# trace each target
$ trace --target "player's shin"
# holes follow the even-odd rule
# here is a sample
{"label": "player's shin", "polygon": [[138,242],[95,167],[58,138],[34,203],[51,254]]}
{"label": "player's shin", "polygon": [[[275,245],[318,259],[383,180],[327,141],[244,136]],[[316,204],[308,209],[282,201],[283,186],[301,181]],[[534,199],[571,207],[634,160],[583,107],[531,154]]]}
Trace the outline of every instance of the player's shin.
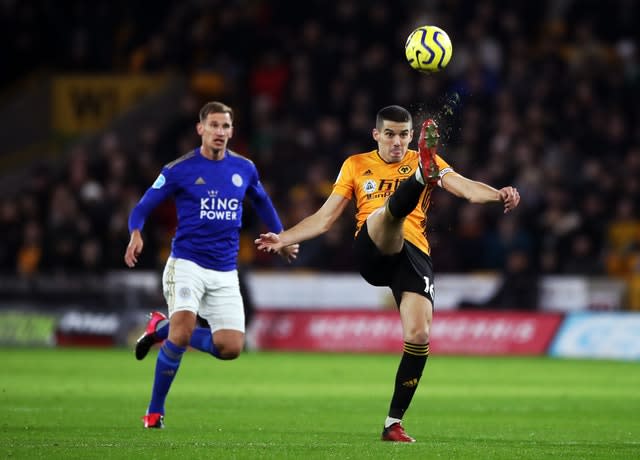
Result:
{"label": "player's shin", "polygon": [[405,341],[404,346],[404,352],[400,362],[396,376],[394,391],[390,406],[388,417],[393,419],[402,420],[405,412],[408,408],[414,395],[423,372],[429,353],[429,344],[413,344]]}
{"label": "player's shin", "polygon": [[151,400],[147,413],[155,413],[164,414],[164,404],[171,385],[179,368],[181,360],[186,348],[177,346],[169,340],[165,340],[158,354]]}

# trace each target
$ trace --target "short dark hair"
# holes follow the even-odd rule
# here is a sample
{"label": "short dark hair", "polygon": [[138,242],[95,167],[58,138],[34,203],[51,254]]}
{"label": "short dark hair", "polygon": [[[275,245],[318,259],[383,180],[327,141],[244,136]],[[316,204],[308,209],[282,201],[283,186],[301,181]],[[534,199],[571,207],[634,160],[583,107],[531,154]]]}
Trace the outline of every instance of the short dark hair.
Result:
{"label": "short dark hair", "polygon": [[397,122],[408,122],[412,124],[412,117],[408,110],[398,105],[393,105],[382,108],[378,111],[376,119],[376,128],[380,130],[385,120]]}
{"label": "short dark hair", "polygon": [[204,123],[206,120],[208,115],[212,113],[228,113],[233,121],[233,111],[230,107],[223,103],[217,101],[213,101],[205,104],[201,109],[199,113],[199,118],[201,123]]}

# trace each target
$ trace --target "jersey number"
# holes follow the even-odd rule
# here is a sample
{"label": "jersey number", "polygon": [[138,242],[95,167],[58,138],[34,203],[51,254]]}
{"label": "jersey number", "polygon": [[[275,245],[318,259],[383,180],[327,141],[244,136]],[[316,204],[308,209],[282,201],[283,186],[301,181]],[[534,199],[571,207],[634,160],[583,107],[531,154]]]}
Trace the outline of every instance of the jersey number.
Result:
{"label": "jersey number", "polygon": [[424,275],[425,287],[424,291],[429,294],[432,299],[434,298],[434,284],[432,283],[431,282],[429,277],[425,276]]}

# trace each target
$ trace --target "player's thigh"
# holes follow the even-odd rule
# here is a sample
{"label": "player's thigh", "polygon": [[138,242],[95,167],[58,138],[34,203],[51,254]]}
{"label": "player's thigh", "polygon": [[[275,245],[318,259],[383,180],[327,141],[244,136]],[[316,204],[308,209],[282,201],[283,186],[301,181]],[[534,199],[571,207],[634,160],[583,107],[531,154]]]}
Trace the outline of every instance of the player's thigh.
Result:
{"label": "player's thigh", "polygon": [[435,288],[434,283],[433,268],[431,258],[425,253],[406,240],[403,249],[399,256],[398,262],[394,269],[394,274],[390,286],[396,301],[399,305],[404,292],[410,292],[415,293],[427,298],[432,306],[434,305]]}
{"label": "player's thigh", "polygon": [[387,255],[382,253],[371,238],[368,229],[369,222],[366,221],[356,237],[354,244],[354,254],[357,268],[364,279],[370,284],[376,286],[390,286],[395,275],[396,266],[400,258],[399,254]]}
{"label": "player's thigh", "polygon": [[166,263],[162,278],[163,292],[168,308],[170,319],[176,311],[188,311],[197,315],[204,292],[206,277],[206,270],[198,265],[188,260],[170,257]]}
{"label": "player's thigh", "polygon": [[404,241],[403,228],[403,220],[392,218],[388,213],[384,207],[376,210],[366,219],[366,224],[369,236],[381,253],[388,255],[399,253],[402,249]]}
{"label": "player's thigh", "polygon": [[214,335],[221,330],[229,330],[238,332],[244,335],[245,329],[245,318],[243,300],[241,296],[237,271],[219,272],[220,271],[209,270],[206,288],[201,303],[199,313],[203,318],[207,320]]}
{"label": "player's thigh", "polygon": [[428,341],[433,314],[433,302],[435,291],[432,264],[429,256],[407,241],[402,251],[400,261],[397,266],[391,288],[397,303],[400,307],[400,311],[405,339],[414,343],[424,343]]}

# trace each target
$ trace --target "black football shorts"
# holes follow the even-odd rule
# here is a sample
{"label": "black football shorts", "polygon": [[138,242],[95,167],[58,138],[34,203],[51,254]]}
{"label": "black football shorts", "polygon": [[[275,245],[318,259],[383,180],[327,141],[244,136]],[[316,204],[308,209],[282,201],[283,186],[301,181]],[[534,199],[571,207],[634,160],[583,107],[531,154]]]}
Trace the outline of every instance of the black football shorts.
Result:
{"label": "black football shorts", "polygon": [[411,243],[405,240],[401,252],[393,255],[385,255],[381,253],[368,234],[367,224],[365,221],[354,242],[354,252],[357,266],[363,278],[369,283],[375,286],[386,286],[390,287],[397,305],[399,306],[401,298],[403,292],[415,292],[429,299],[434,305],[434,285],[432,261],[430,257]]}

